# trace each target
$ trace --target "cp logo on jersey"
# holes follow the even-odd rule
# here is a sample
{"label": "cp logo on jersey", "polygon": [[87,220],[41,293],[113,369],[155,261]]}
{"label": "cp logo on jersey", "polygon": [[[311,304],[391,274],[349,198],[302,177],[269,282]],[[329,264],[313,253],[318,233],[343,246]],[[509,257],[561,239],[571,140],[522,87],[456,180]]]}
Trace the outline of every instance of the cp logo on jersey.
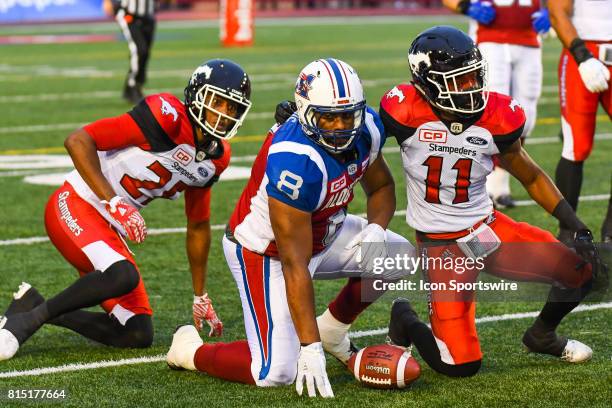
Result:
{"label": "cp logo on jersey", "polygon": [[444,144],[447,140],[447,132],[443,130],[420,129],[419,134],[419,141],[431,143],[439,143]]}
{"label": "cp logo on jersey", "polygon": [[173,155],[173,158],[180,163],[185,166],[186,166],[193,160],[192,156],[183,150],[179,148]]}
{"label": "cp logo on jersey", "polygon": [[334,193],[338,191],[347,186],[347,181],[345,176],[344,174],[339,178],[330,182],[330,193]]}
{"label": "cp logo on jersey", "polygon": [[301,73],[296,86],[296,93],[304,98],[309,99],[308,93],[312,88],[311,84],[315,77],[313,74],[307,74]]}

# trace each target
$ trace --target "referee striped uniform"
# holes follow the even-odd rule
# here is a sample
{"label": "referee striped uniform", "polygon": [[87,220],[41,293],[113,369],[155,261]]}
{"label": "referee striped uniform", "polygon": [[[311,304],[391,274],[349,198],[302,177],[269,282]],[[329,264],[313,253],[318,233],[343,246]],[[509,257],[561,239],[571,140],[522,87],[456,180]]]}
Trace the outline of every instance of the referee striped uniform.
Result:
{"label": "referee striped uniform", "polygon": [[130,66],[126,80],[124,92],[124,97],[134,103],[138,102],[142,97],[141,89],[146,80],[146,71],[155,31],[156,22],[155,19],[155,0],[114,0],[115,18],[121,28],[123,34],[128,44],[130,55]]}

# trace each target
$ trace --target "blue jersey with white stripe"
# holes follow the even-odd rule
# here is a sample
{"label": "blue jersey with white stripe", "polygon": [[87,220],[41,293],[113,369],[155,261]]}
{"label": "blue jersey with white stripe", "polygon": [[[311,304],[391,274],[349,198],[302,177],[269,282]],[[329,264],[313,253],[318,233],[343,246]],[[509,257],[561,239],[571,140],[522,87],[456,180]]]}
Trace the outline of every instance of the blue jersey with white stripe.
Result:
{"label": "blue jersey with white stripe", "polygon": [[272,197],[292,207],[311,213],[313,232],[313,252],[317,253],[323,250],[334,238],[345,218],[347,206],[353,198],[353,188],[362,177],[369,166],[378,156],[386,138],[381,120],[376,112],[367,106],[364,126],[354,145],[354,155],[342,161],[338,155],[333,155],[316,143],[305,134],[295,114],[286,123],[271,132],[263,146],[254,164],[251,179],[238,203],[230,222],[230,227],[236,239],[248,249],[273,256],[277,255],[274,239],[271,229],[267,201],[268,197]]}

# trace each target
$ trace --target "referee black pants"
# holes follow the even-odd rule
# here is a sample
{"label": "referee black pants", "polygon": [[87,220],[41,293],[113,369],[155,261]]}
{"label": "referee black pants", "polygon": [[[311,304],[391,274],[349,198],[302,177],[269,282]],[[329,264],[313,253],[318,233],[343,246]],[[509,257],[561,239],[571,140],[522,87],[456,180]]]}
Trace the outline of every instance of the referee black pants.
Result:
{"label": "referee black pants", "polygon": [[130,55],[130,66],[126,80],[126,87],[142,86],[146,80],[146,71],[154,36],[156,22],[153,16],[138,17],[126,14],[124,10],[119,10],[115,17],[128,44]]}

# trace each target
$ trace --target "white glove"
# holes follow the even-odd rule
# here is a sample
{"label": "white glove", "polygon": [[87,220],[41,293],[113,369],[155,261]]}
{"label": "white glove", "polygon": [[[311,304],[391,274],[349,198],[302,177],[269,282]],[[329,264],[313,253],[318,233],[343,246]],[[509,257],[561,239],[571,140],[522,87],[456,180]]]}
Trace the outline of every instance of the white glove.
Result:
{"label": "white glove", "polygon": [[371,267],[374,258],[387,258],[386,235],[386,230],[376,223],[369,224],[347,244],[345,248],[347,250],[359,247],[356,254],[356,261],[361,265],[359,266]]}
{"label": "white glove", "polygon": [[296,382],[296,391],[301,397],[303,389],[303,382],[306,381],[308,393],[308,397],[316,397],[315,384],[322,398],[333,398],[334,396],[326,371],[326,362],[323,348],[321,342],[317,342],[309,345],[301,347],[298,362]]}
{"label": "white glove", "polygon": [[204,319],[210,327],[209,337],[217,337],[222,335],[223,329],[223,324],[218,317],[212,305],[212,302],[206,293],[201,296],[194,296],[193,309],[193,316],[194,324],[199,332],[202,328]]}
{"label": "white glove", "polygon": [[605,91],[608,89],[608,82],[610,79],[610,74],[609,70],[599,59],[592,57],[579,64],[578,68],[583,82],[585,86],[590,92],[597,93]]}

